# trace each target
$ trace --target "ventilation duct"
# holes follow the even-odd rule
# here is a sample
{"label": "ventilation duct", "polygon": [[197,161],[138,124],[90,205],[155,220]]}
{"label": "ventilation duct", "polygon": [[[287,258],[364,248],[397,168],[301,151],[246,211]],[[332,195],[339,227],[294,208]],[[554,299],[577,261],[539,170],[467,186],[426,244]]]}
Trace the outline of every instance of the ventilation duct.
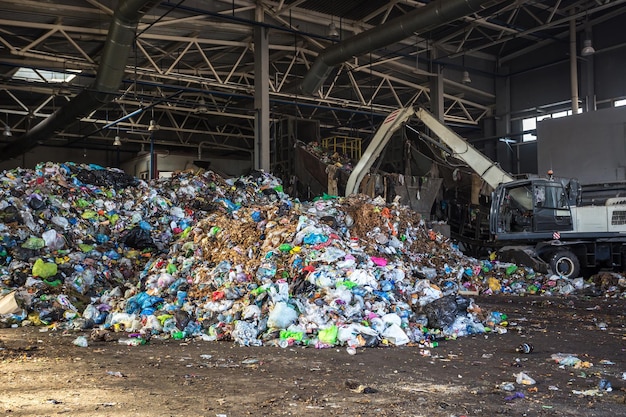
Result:
{"label": "ventilation duct", "polygon": [[348,60],[354,56],[359,56],[410,37],[416,32],[424,32],[502,2],[502,0],[435,0],[425,6],[359,34],[343,42],[334,45],[324,50],[318,57],[300,85],[300,92],[310,95],[319,89],[334,67]]}
{"label": "ventilation duct", "polygon": [[160,0],[122,0],[115,11],[110,26],[95,81],[91,86],[81,92],[53,114],[35,126],[23,136],[1,150],[3,161],[20,155],[37,146],[40,141],[46,140],[55,134],[73,124],[80,118],[98,109],[112,100],[117,94],[120,85],[123,79],[128,55],[134,42],[136,29],[140,20],[147,12],[158,4]]}

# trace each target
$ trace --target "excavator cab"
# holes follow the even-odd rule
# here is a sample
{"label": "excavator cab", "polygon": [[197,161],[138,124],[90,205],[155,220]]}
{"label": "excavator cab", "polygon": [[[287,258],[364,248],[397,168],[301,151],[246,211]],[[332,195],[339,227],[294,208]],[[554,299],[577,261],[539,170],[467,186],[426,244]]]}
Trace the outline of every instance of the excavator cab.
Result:
{"label": "excavator cab", "polygon": [[550,239],[555,232],[568,231],[573,228],[569,194],[561,182],[542,178],[530,178],[532,179],[519,180],[501,184],[496,188],[492,202],[490,223],[492,234],[496,240],[534,240],[538,238],[545,238]]}

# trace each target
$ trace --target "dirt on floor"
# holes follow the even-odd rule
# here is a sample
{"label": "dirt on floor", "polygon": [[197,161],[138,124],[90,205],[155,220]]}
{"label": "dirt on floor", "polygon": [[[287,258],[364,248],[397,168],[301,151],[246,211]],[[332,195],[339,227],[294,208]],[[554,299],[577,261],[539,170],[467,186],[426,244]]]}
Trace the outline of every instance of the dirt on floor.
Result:
{"label": "dirt on floor", "polygon": [[[626,416],[626,300],[598,298],[517,297],[493,296],[474,298],[481,307],[508,314],[508,333],[470,336],[454,340],[441,340],[438,347],[402,346],[358,349],[354,356],[343,347],[321,349],[298,347],[239,347],[230,342],[181,341],[152,339],[147,345],[131,346],[119,344],[124,333],[115,333],[109,341],[90,341],[88,348],[73,345],[77,336],[90,333],[65,332],[33,327],[0,330],[0,414],[11,416],[284,416],[595,416]],[[558,353],[574,355],[580,360],[577,365],[557,363],[551,356]],[[530,343],[534,349],[530,354],[515,352],[521,343]],[[520,372],[535,380],[535,384],[516,383]]]}

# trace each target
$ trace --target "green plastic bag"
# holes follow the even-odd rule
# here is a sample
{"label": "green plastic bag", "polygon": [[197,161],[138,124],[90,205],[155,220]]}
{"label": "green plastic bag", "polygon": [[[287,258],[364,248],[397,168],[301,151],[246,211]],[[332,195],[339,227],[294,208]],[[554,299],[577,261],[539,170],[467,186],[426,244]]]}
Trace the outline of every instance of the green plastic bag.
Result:
{"label": "green plastic bag", "polygon": [[513,274],[514,273],[518,270],[518,266],[514,264],[510,265],[506,268],[506,274],[509,275]]}
{"label": "green plastic bag", "polygon": [[50,262],[45,262],[40,258],[36,260],[36,261],[32,269],[32,273],[34,277],[48,278],[57,274],[58,269],[56,263]]}
{"label": "green plastic bag", "polygon": [[92,245],[81,243],[78,246],[81,251],[84,252],[89,252],[94,249],[94,246]]}
{"label": "green plastic bag", "polygon": [[352,289],[358,286],[358,284],[352,281],[348,280],[343,280],[345,281],[340,281],[336,283],[336,286],[344,286],[348,289]]}
{"label": "green plastic bag", "polygon": [[338,327],[334,325],[328,328],[320,330],[318,334],[318,340],[325,344],[331,345],[335,345],[337,341],[338,331]]}
{"label": "green plastic bag", "polygon": [[119,215],[116,213],[114,213],[114,214],[106,216],[112,225],[115,225],[119,219]]}
{"label": "green plastic bag", "polygon": [[98,216],[97,212],[90,210],[85,210],[82,214],[81,216],[82,218],[87,220],[92,219]]}
{"label": "green plastic bag", "polygon": [[45,246],[45,242],[44,239],[32,236],[31,235],[22,245],[22,247],[28,249],[32,249],[34,250],[43,248]]}
{"label": "green plastic bag", "polygon": [[295,341],[301,342],[303,340],[304,334],[303,332],[291,331],[283,329],[284,330],[281,330],[279,335],[281,340],[291,339]]}

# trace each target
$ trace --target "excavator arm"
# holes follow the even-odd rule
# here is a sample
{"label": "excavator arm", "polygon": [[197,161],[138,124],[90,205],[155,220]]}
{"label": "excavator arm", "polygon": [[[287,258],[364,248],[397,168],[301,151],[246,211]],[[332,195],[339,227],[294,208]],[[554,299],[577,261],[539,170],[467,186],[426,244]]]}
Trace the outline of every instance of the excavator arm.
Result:
{"label": "excavator arm", "polygon": [[474,148],[471,144],[461,137],[426,110],[421,108],[414,112],[416,117],[422,121],[437,137],[453,151],[453,156],[463,161],[475,172],[490,186],[495,189],[499,184],[513,181],[513,178],[497,164]]}
{"label": "excavator arm", "polygon": [[387,116],[349,177],[346,188],[346,196],[357,193],[361,182],[392,136],[410,117],[415,115],[420,120],[453,152],[453,156],[462,160],[482,178],[491,188],[496,188],[498,184],[513,181],[512,177],[491,160],[478,151],[474,147],[427,111],[420,108],[407,107],[396,110]]}
{"label": "excavator arm", "polygon": [[380,155],[383,150],[395,131],[397,131],[414,113],[413,107],[408,107],[395,110],[387,116],[379,128],[349,177],[346,187],[346,196],[358,193],[360,184],[363,179],[373,164]]}

